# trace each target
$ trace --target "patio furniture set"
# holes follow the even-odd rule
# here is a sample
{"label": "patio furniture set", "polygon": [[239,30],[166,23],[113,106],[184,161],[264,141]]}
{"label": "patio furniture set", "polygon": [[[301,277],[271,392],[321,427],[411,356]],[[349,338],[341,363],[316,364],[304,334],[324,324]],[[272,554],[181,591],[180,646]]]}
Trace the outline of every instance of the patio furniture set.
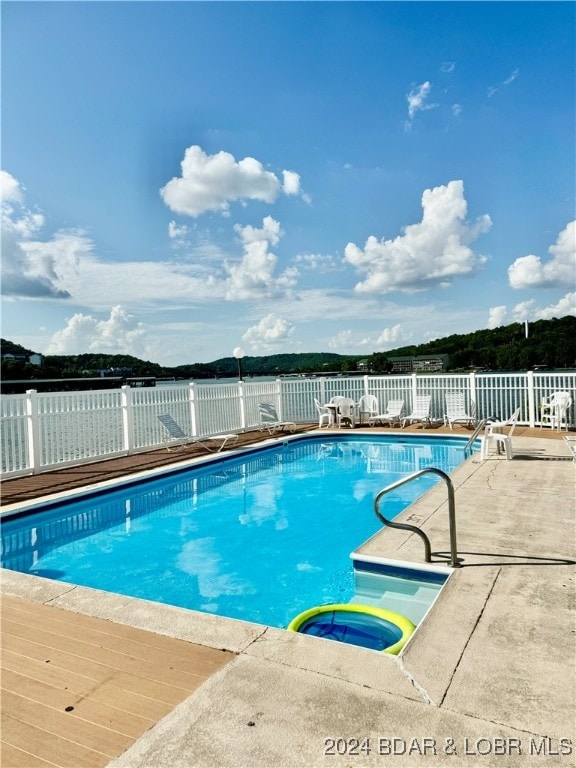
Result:
{"label": "patio furniture set", "polygon": [[[431,395],[420,395],[415,397],[411,413],[403,416],[404,400],[400,399],[389,400],[385,410],[380,413],[377,397],[369,394],[361,397],[357,404],[353,399],[344,397],[333,397],[327,404],[322,404],[315,398],[315,405],[319,420],[319,427],[349,426],[353,428],[356,424],[356,414],[359,422],[373,426],[377,424],[404,427],[411,424],[421,423],[424,429],[435,421],[430,415]],[[450,392],[445,395],[446,410],[442,422],[452,430],[456,423],[476,429],[479,436],[482,431],[480,456],[483,460],[488,458],[493,446],[499,455],[503,450],[507,460],[512,459],[512,436],[522,409],[517,408],[507,420],[484,419],[480,423],[475,416],[467,413],[464,392]],[[568,429],[568,412],[573,402],[569,392],[555,392],[541,403],[541,428],[547,426],[560,432],[563,427]],[[566,441],[576,462],[576,438],[566,437]]]}
{"label": "patio furniture set", "polygon": [[[403,415],[404,399],[391,399],[381,413],[376,395],[365,394],[357,402],[350,398],[342,396],[333,396],[329,402],[322,404],[318,399],[314,399],[319,421],[318,426],[354,428],[357,423],[367,423],[370,427],[378,424],[403,427],[420,422],[424,429],[435,421],[430,415],[431,395],[420,395],[415,397],[411,413]],[[484,419],[480,422],[466,410],[464,392],[450,392],[445,395],[446,410],[442,422],[452,430],[455,424],[461,424],[475,429],[472,440],[482,432],[480,454],[482,459],[488,459],[492,445],[498,453],[504,451],[508,460],[512,458],[512,436],[522,409],[517,408],[507,420]],[[234,445],[238,438],[237,433],[221,434],[200,438],[187,435],[169,414],[157,416],[169,434],[169,440],[180,446],[194,442],[209,450],[221,451],[228,444]],[[541,427],[546,426],[559,431],[568,425],[568,411],[573,403],[569,392],[555,392],[541,403]],[[294,431],[297,425],[293,422],[280,420],[274,405],[267,403],[259,403],[260,430],[267,430],[269,434],[287,429]],[[575,438],[566,436],[566,441],[576,462]]]}
{"label": "patio furniture set", "polygon": [[[326,426],[349,426],[354,427],[357,423],[367,423],[370,427],[377,424],[404,427],[411,424],[420,423],[425,427],[432,424],[434,420],[430,415],[431,403],[431,395],[415,396],[412,410],[409,414],[403,415],[404,407],[404,399],[395,399],[389,400],[385,410],[380,412],[378,401],[376,395],[364,394],[357,403],[351,398],[336,396],[328,402],[322,405],[315,397],[315,405],[319,419],[319,427]],[[446,396],[446,413],[443,419],[445,425],[449,425],[452,430],[454,423],[464,423],[474,426],[476,422],[475,418],[466,413],[463,393],[451,393]]]}

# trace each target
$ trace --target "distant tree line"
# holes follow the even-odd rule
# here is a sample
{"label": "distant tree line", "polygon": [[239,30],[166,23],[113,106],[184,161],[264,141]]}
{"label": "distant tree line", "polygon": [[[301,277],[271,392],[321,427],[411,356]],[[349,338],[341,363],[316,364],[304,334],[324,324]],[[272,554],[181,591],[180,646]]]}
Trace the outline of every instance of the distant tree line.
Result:
{"label": "distant tree line", "polygon": [[[345,356],[334,353],[296,353],[261,356],[247,356],[242,359],[243,376],[277,376],[283,374],[305,374],[327,372],[352,372],[357,370],[359,361],[363,361],[362,369],[378,373],[389,372],[392,368],[391,357],[448,354],[450,371],[481,369],[504,371],[526,370],[539,366],[555,369],[576,368],[576,316],[567,316],[559,319],[535,321],[529,324],[529,338],[525,337],[524,323],[516,323],[491,330],[482,330],[467,334],[456,334],[423,344],[403,347],[370,355]],[[133,376],[154,376],[158,378],[194,379],[207,378],[227,378],[237,376],[238,362],[232,357],[222,358],[209,363],[197,363],[168,367],[126,355],[92,354],[43,356],[42,365],[34,365],[17,356],[26,358],[34,352],[10,341],[1,339],[1,354],[16,356],[2,359],[2,376],[4,380],[55,378],[74,378],[99,376],[101,371],[119,369],[130,371]]]}

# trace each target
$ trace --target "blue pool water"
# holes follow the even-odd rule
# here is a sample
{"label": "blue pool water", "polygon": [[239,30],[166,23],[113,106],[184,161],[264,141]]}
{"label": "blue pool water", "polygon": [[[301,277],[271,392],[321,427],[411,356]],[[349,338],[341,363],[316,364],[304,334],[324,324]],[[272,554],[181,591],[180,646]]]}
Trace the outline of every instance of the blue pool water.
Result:
{"label": "blue pool water", "polygon": [[[373,511],[373,499],[379,490],[408,473],[431,465],[450,472],[463,461],[463,439],[406,438],[345,435],[323,438],[303,438],[241,455],[222,458],[197,467],[82,498],[2,523],[2,565],[6,568],[127,595],[278,627],[286,627],[293,617],[313,605],[348,602],[355,594],[354,574],[349,554],[381,527]],[[392,518],[437,481],[436,477],[426,476],[387,495],[385,513]]]}

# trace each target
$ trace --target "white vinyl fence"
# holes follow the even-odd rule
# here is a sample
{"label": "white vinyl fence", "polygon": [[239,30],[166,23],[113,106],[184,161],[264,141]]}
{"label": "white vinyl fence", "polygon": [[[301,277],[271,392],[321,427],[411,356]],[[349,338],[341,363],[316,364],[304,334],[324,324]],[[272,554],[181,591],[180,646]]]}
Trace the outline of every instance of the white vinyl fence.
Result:
{"label": "white vinyl fence", "polygon": [[[464,391],[469,412],[479,419],[490,417],[507,418],[516,408],[521,407],[520,424],[539,426],[541,400],[555,391],[569,391],[575,402],[576,372],[552,372],[391,375],[324,378],[290,378],[267,382],[243,382],[223,384],[182,385],[75,392],[41,393],[31,390],[23,395],[1,395],[0,443],[3,477],[37,473],[55,468],[129,454],[162,446],[168,436],[157,416],[170,414],[187,435],[200,437],[259,428],[258,404],[264,402],[275,405],[280,419],[303,423],[315,422],[317,418],[314,399],[324,403],[337,394],[358,400],[364,393],[377,395],[381,411],[390,399],[404,399],[405,413],[409,413],[415,396],[421,394],[432,395],[431,417],[443,418],[445,393]],[[574,424],[573,406],[569,413],[570,426]]]}

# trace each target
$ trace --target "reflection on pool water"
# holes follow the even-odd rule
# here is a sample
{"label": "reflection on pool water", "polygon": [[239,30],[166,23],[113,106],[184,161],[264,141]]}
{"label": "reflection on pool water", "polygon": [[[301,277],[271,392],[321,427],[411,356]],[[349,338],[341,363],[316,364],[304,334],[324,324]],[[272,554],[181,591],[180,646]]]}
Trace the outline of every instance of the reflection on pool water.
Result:
{"label": "reflection on pool water", "polygon": [[[403,438],[350,435],[299,438],[274,446],[212,460],[204,464],[66,502],[4,522],[2,529],[2,567],[117,593],[284,628],[294,616],[316,604],[356,601],[360,590],[364,601],[376,600],[377,589],[366,575],[359,581],[348,555],[381,527],[373,511],[373,498],[382,487],[413,471],[431,465],[450,472],[464,460],[462,438]],[[438,480],[428,475],[395,491],[387,499],[387,515],[395,516]],[[385,607],[409,615],[392,605]]]}

